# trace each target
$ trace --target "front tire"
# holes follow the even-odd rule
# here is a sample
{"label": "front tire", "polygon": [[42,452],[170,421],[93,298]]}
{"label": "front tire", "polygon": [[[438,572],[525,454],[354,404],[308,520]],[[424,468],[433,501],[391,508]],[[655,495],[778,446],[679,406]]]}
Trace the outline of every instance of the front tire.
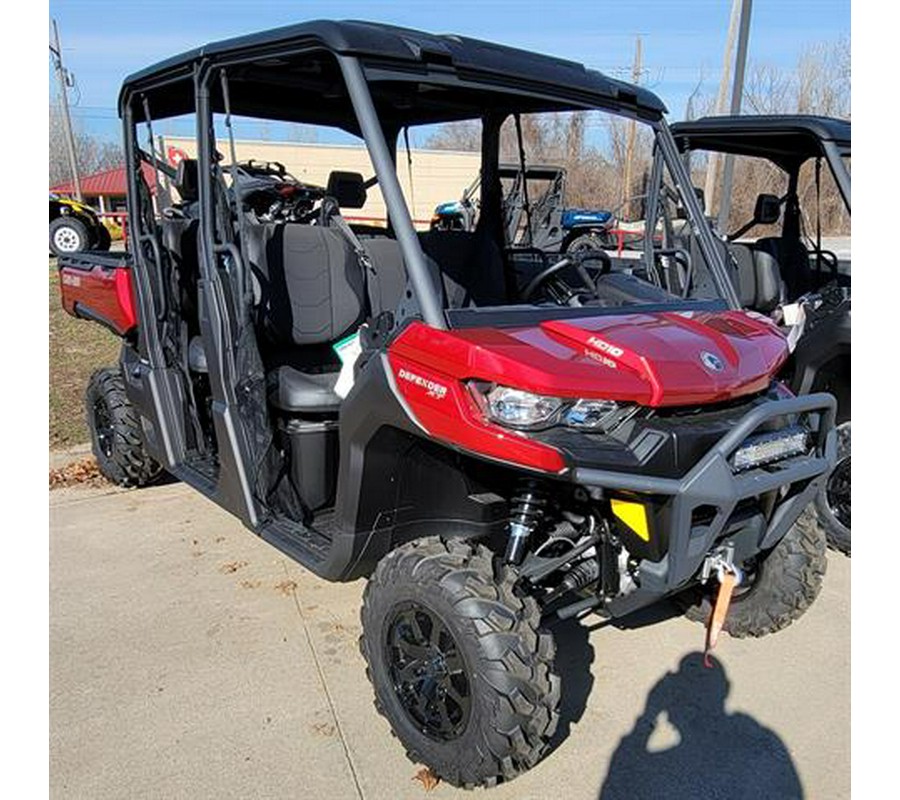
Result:
{"label": "front tire", "polygon": [[69,215],[57,217],[49,224],[49,245],[51,252],[58,256],[80,252],[88,249],[91,238],[88,228],[81,220]]}
{"label": "front tire", "polygon": [[540,760],[558,723],[560,680],[553,668],[555,648],[552,636],[540,627],[540,610],[533,598],[520,596],[514,591],[515,575],[509,568],[495,564],[490,550],[459,540],[428,538],[402,545],[382,559],[366,587],[361,614],[363,632],[359,643],[375,693],[375,708],[385,716],[413,762],[426,764],[439,777],[457,787],[491,786],[526,771]]}
{"label": "front tire", "polygon": [[106,368],[93,372],[85,396],[88,425],[91,434],[92,450],[101,473],[110,482],[123,487],[139,487],[149,484],[161,474],[161,466],[147,453],[138,417],[125,393],[123,379],[118,369]]}
{"label": "front tire", "polygon": [[[807,509],[798,519],[780,542],[763,558],[747,571],[747,585],[737,588],[722,628],[734,638],[760,637],[786,628],[804,613],[818,596],[827,565],[825,536]],[[689,619],[707,625],[713,607],[714,592],[700,586],[679,597]]]}
{"label": "front tire", "polygon": [[850,521],[851,503],[850,498],[851,490],[851,422],[848,420],[837,427],[838,446],[837,462],[823,489],[818,494],[814,502],[814,507],[819,524],[824,530],[829,546],[847,555],[851,554],[851,532]]}

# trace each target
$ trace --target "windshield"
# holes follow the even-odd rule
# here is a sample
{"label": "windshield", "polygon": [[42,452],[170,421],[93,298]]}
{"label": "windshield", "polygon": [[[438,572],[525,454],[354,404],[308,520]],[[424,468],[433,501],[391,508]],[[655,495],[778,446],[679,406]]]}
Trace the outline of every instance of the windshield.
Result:
{"label": "windshield", "polygon": [[[491,270],[494,281],[482,279],[471,300],[460,309],[450,302],[449,318],[454,326],[480,323],[473,307],[492,307],[492,324],[514,323],[525,316],[556,317],[592,313],[617,313],[633,307],[687,308],[723,304],[723,298],[697,233],[706,221],[692,216],[683,198],[688,184],[667,159],[661,159],[657,174],[653,169],[654,149],[664,129],[597,110],[579,110],[507,115],[500,126],[496,162],[482,161],[470,184],[478,189],[462,195],[455,186],[436,202],[429,230],[419,235],[426,253],[444,256],[436,260],[444,272],[459,273],[451,254],[464,258],[476,257]],[[482,146],[482,121],[474,119],[412,127],[408,135],[416,148],[441,150],[449,154],[478,153]],[[440,176],[420,173],[413,164],[412,174],[417,198],[426,184],[431,192]],[[498,231],[501,247],[485,246],[483,233]],[[503,283],[504,272],[515,281],[511,297]],[[457,186],[468,184],[465,176],[458,175]],[[498,189],[492,192],[488,184],[492,179]]]}

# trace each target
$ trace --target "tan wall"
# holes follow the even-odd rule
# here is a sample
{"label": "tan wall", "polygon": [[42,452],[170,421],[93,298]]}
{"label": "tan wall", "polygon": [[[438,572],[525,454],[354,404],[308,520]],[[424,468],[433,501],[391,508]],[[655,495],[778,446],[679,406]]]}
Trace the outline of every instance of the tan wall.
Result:
{"label": "tan wall", "polygon": [[[405,148],[401,147],[398,153],[398,177],[417,227],[427,227],[435,206],[443,202],[458,199],[477,175],[480,165],[479,153],[412,149],[412,192],[411,188]],[[324,186],[332,169],[360,172],[366,179],[375,174],[365,147],[261,141],[235,141],[237,160],[279,161],[298,179],[312,184]],[[384,200],[377,186],[369,190],[367,203],[363,209],[346,213],[347,218],[370,217],[382,222],[385,217]],[[195,139],[176,137],[165,137],[164,148],[178,147],[191,157],[196,155]],[[227,148],[227,142],[219,142],[219,149]],[[226,162],[231,160],[226,150]]]}

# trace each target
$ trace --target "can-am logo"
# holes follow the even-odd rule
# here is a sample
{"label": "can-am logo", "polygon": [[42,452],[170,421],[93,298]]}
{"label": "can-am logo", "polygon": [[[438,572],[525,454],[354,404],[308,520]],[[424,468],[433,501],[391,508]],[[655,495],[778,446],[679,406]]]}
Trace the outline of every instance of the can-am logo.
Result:
{"label": "can-am logo", "polygon": [[401,367],[398,373],[398,377],[425,389],[428,395],[437,399],[443,399],[446,395],[448,390],[446,386],[411,372]]}
{"label": "can-am logo", "polygon": [[62,275],[62,283],[69,286],[76,287],[80,287],[81,283],[81,280],[79,276],[69,274],[64,272]]}
{"label": "can-am logo", "polygon": [[620,357],[624,354],[624,350],[621,348],[613,345],[595,336],[588,337],[587,343],[592,347],[606,353],[615,358]]}
{"label": "can-am logo", "polygon": [[700,359],[703,365],[711,372],[721,372],[724,368],[724,364],[720,358],[713,354],[707,351],[702,351],[700,354]]}

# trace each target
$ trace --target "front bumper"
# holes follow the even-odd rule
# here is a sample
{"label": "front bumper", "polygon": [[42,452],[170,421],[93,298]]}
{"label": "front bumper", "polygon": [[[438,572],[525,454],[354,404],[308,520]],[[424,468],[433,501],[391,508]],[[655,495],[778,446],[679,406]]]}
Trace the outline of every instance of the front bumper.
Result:
{"label": "front bumper", "polygon": [[[611,492],[629,492],[661,498],[667,507],[667,550],[659,561],[641,560],[639,567],[639,588],[627,595],[612,599],[605,608],[614,616],[621,616],[686,586],[698,572],[704,559],[722,537],[730,533],[735,523],[735,512],[740,502],[776,492],[774,504],[757,534],[753,546],[757,552],[771,548],[783,537],[818,491],[836,462],[835,399],[831,394],[819,393],[765,403],[750,410],[682,478],[666,478],[583,467],[575,469],[573,479],[598,499]],[[736,473],[729,462],[732,456],[745,440],[775,419],[795,421],[803,416],[812,434],[811,453]]]}

